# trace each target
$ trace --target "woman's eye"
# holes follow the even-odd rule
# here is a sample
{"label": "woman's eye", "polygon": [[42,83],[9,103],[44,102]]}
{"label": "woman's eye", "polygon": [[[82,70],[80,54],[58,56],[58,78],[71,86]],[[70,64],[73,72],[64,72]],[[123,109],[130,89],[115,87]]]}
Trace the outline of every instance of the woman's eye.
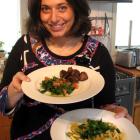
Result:
{"label": "woman's eye", "polygon": [[67,6],[60,6],[59,9],[60,12],[65,12],[67,10]]}
{"label": "woman's eye", "polygon": [[41,11],[44,13],[48,13],[49,12],[49,8],[47,7],[41,7]]}

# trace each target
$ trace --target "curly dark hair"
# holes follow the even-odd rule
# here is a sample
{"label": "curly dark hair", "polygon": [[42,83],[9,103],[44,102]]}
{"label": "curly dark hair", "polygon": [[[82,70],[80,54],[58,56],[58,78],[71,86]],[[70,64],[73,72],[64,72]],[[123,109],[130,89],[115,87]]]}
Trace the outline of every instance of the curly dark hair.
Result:
{"label": "curly dark hair", "polygon": [[[86,34],[90,31],[91,27],[91,22],[89,18],[90,10],[90,6],[89,8],[88,1],[86,0],[66,0],[72,7],[74,9],[75,17],[75,21],[72,27],[72,28],[69,33],[71,35],[79,37],[80,36]],[[40,18],[41,0],[28,0],[28,7],[29,17],[27,21],[27,31],[32,33],[33,34],[41,37],[42,38],[46,37],[45,38],[50,36],[50,34],[46,29],[42,23],[40,19]]]}

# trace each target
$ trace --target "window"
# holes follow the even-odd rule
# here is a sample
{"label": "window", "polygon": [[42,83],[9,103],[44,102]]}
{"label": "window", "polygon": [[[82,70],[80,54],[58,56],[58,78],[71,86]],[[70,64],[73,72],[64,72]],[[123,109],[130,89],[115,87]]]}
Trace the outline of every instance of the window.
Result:
{"label": "window", "polygon": [[6,1],[4,0],[0,2],[0,19],[1,17],[0,26],[0,41],[4,42],[4,46],[3,49],[8,52],[12,49],[12,47],[16,42],[20,35],[20,18],[19,14],[20,16],[19,0]]}
{"label": "window", "polygon": [[[133,0],[133,3],[118,3],[117,6],[117,15],[116,32],[116,38],[115,45],[118,46],[127,46],[128,48],[129,42],[131,42],[130,46],[140,46],[140,39],[139,35],[140,31],[140,20],[139,16],[140,10],[140,0]],[[132,19],[132,27],[131,38],[129,39],[130,32],[129,28],[130,30],[130,22]]]}

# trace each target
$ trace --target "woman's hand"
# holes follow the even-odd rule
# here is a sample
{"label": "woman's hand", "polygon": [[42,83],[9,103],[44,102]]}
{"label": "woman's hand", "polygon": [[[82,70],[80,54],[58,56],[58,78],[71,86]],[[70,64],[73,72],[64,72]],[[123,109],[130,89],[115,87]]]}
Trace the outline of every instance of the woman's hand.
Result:
{"label": "woman's hand", "polygon": [[16,103],[20,100],[23,95],[22,88],[21,90],[21,85],[22,81],[26,81],[28,82],[31,80],[22,72],[17,72],[13,77],[12,81],[11,82],[8,87],[8,107],[10,108],[14,107]]}
{"label": "woman's hand", "polygon": [[12,88],[10,89],[14,89],[12,90],[17,93],[21,93],[22,92],[21,85],[22,81],[27,81],[27,82],[31,80],[22,72],[17,72],[14,76],[9,86],[10,87],[11,85]]}
{"label": "woman's hand", "polygon": [[111,111],[115,113],[115,117],[117,118],[124,117],[131,121],[132,123],[133,121],[133,120],[131,116],[129,114],[126,108],[122,106],[120,106],[113,104],[108,104],[100,108],[110,111]]}

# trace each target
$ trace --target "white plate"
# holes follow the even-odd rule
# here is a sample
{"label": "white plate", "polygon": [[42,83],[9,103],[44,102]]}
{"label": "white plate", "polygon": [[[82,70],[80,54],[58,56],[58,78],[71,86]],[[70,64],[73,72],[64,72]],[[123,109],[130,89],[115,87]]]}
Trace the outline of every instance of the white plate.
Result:
{"label": "white plate", "polygon": [[[27,75],[32,80],[29,82],[23,82],[21,86],[24,93],[31,98],[40,102],[46,103],[57,104],[65,104],[77,102],[82,101],[94,96],[99,93],[102,89],[104,85],[104,80],[100,73],[93,70],[89,68],[84,67],[75,65],[53,65],[55,66],[50,66],[39,69]],[[68,96],[58,96],[50,96],[47,91],[47,94],[43,94],[38,91],[40,83],[41,83],[45,76],[51,77],[55,76],[59,77],[60,71],[62,70],[66,70],[69,68],[67,67],[72,67],[73,69],[77,69],[77,70],[86,72],[88,75],[88,79],[84,81],[79,82],[78,87],[78,89],[76,89]]]}
{"label": "white plate", "polygon": [[121,118],[117,119],[114,117],[114,113],[113,113],[109,111],[97,109],[78,109],[66,113],[62,115],[58,118],[56,119],[52,125],[50,133],[51,133],[52,140],[71,140],[66,136],[66,132],[68,132],[70,124],[73,122],[80,122],[78,121],[84,120],[88,118],[90,119],[97,120],[102,119],[103,121],[110,122],[117,126],[121,131],[125,133],[125,140],[140,140],[140,134],[135,126],[128,120],[124,118]]}

